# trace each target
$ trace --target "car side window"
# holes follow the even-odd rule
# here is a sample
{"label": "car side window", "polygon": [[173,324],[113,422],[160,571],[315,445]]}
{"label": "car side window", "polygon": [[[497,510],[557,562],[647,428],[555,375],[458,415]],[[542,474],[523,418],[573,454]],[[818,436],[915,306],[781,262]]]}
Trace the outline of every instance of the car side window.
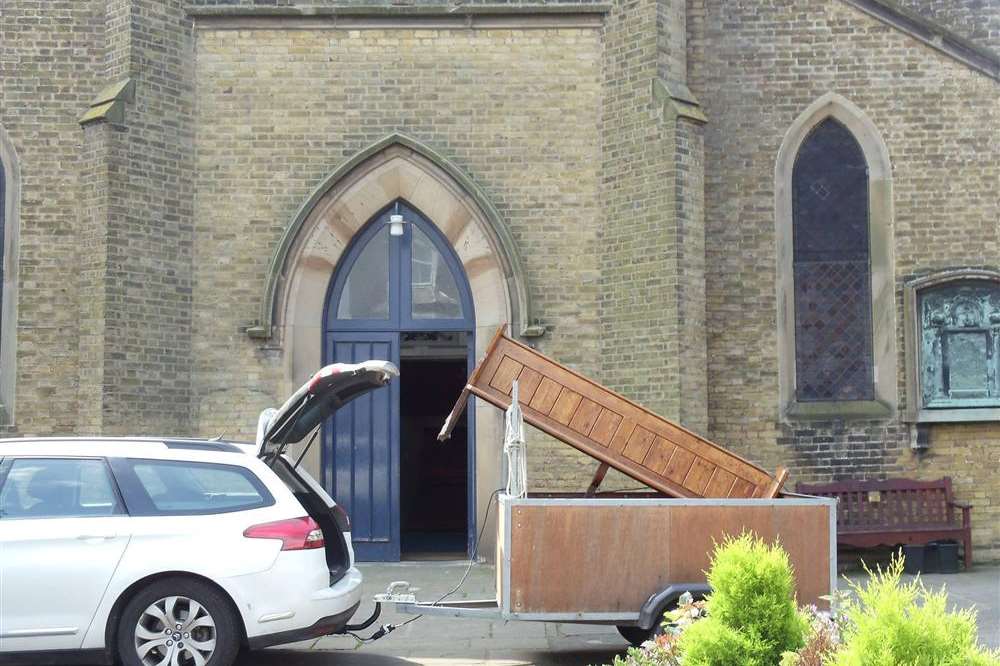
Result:
{"label": "car side window", "polygon": [[123,486],[131,513],[135,515],[194,515],[246,510],[272,505],[275,501],[264,485],[251,471],[241,466],[211,463],[141,459],[114,460],[114,465],[120,480],[125,479]]}
{"label": "car side window", "polygon": [[8,519],[41,518],[98,517],[120,515],[123,511],[106,464],[102,459],[16,458],[10,462],[0,494],[0,517]]}

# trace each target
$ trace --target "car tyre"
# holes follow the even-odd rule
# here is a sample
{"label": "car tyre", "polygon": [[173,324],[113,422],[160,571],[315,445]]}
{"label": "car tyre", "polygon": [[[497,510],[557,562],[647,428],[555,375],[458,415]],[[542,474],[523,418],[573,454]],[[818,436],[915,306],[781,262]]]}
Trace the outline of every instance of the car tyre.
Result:
{"label": "car tyre", "polygon": [[123,609],[117,626],[116,647],[119,662],[125,666],[151,666],[160,662],[177,666],[232,666],[240,649],[242,635],[238,618],[228,599],[214,587],[198,580],[180,577],[171,577],[154,582],[132,597]]}

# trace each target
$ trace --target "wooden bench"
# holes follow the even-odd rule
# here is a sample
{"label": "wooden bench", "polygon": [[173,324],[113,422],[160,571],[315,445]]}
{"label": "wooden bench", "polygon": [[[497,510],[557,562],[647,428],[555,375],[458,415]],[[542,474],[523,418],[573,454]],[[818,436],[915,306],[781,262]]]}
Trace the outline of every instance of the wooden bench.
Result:
{"label": "wooden bench", "polygon": [[[803,494],[838,498],[837,537],[838,545],[864,548],[882,545],[923,544],[938,540],[959,540],[963,544],[965,568],[969,569],[972,563],[971,506],[954,500],[951,478],[946,477],[933,481],[901,479],[838,482],[823,484],[796,484],[796,491]],[[962,511],[960,523],[956,521],[956,507]]]}

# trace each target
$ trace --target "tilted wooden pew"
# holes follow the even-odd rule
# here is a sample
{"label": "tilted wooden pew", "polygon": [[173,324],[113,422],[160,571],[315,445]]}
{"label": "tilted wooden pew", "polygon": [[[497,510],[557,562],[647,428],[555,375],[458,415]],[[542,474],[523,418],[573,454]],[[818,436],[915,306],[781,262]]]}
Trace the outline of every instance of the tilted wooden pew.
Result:
{"label": "tilted wooden pew", "polygon": [[773,477],[761,468],[671,421],[662,417],[505,335],[505,327],[501,327],[490,344],[485,357],[477,366],[439,434],[439,439],[447,440],[471,393],[502,409],[510,407],[513,382],[517,380],[524,421],[602,462],[588,492],[593,494],[610,466],[666,495],[687,498],[772,498],[778,496],[788,472],[781,467]]}

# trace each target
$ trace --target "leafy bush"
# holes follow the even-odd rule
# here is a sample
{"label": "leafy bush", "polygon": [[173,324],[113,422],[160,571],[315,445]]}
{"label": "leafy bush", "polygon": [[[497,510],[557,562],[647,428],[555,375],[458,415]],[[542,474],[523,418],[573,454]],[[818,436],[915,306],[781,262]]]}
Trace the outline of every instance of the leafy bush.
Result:
{"label": "leafy bush", "polygon": [[612,666],[674,666],[679,663],[674,656],[669,653],[669,649],[663,647],[657,643],[651,641],[646,643],[641,647],[630,647],[624,656],[616,656]]}
{"label": "leafy bush", "polygon": [[694,600],[690,593],[685,593],[679,598],[677,607],[665,613],[662,624],[664,632],[645,642],[640,648],[630,648],[624,656],[615,658],[613,666],[680,666],[679,638],[690,625],[704,617],[705,602],[701,600]]}
{"label": "leafy bush", "polygon": [[929,592],[918,579],[902,585],[903,557],[894,558],[887,570],[868,571],[870,578],[866,586],[850,583],[855,598],[841,591],[828,598],[841,611],[834,615],[809,607],[800,612],[795,608],[793,573],[786,554],[777,543],[769,545],[749,533],[716,546],[708,579],[714,591],[704,603],[682,598],[679,609],[666,613],[664,626],[666,633],[616,659],[613,666],[1000,666],[1000,652],[991,652],[977,646],[976,613],[970,610],[948,612],[946,592]]}
{"label": "leafy bush", "polygon": [[885,571],[868,572],[871,578],[866,586],[850,583],[857,596],[857,601],[849,602],[844,609],[846,623],[841,647],[828,663],[832,666],[894,666],[901,663],[910,666],[1000,666],[1000,655],[980,649],[977,644],[976,613],[971,610],[947,611],[947,593],[928,591],[918,579],[902,585],[903,558],[897,555]]}
{"label": "leafy bush", "polygon": [[721,622],[717,618],[709,617],[689,627],[682,636],[681,642],[684,665],[699,666],[771,666],[778,661],[774,659],[768,660],[769,646],[751,633],[738,631]]}
{"label": "leafy bush", "polygon": [[[842,630],[841,616],[833,616],[829,613],[820,611],[814,606],[809,606],[804,611],[808,617],[810,626],[806,637],[804,646],[796,652],[784,652],[779,666],[824,666],[833,655],[840,643],[840,637]],[[826,598],[831,600],[843,598],[837,593]]]}
{"label": "leafy bush", "polygon": [[715,548],[708,581],[713,591],[706,603],[708,617],[690,626],[681,637],[680,644],[685,666],[730,666],[734,664],[749,666],[774,666],[779,663],[783,652],[797,650],[803,646],[809,620],[796,609],[793,572],[787,554],[778,543],[770,545],[752,534],[746,533],[736,538],[729,538]]}

